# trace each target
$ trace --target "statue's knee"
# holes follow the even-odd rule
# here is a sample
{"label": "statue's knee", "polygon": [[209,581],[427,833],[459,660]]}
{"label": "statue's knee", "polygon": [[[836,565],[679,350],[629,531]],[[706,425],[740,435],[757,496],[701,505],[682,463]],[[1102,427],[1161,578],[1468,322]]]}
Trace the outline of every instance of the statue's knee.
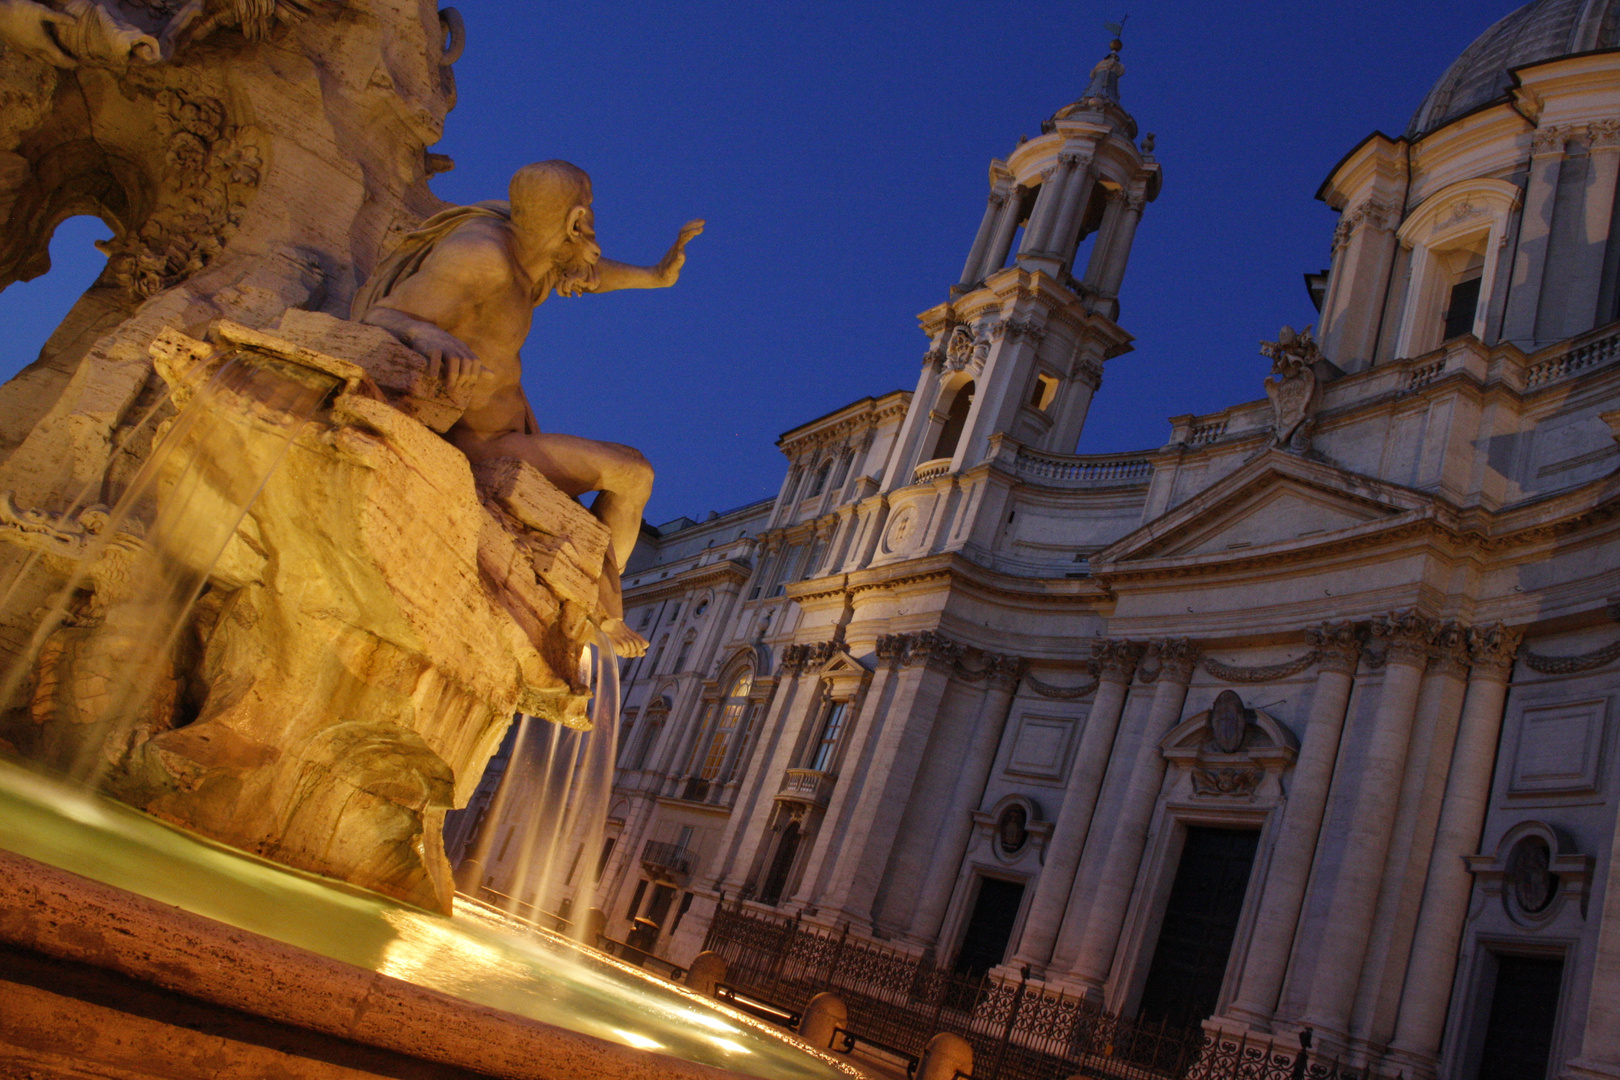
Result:
{"label": "statue's knee", "polygon": [[650,494],[655,476],[653,466],[640,451],[627,447],[623,466],[627,490],[643,494]]}

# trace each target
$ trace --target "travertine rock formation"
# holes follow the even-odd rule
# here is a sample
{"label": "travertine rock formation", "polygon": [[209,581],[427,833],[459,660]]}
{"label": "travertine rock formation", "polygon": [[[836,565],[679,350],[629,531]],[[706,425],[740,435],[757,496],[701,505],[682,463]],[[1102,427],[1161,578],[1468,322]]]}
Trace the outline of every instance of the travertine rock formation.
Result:
{"label": "travertine rock formation", "polygon": [[108,267],[28,369],[0,390],[0,588],[0,747],[97,780],[124,799],[223,841],[443,910],[453,889],[439,841],[443,812],[465,802],[516,709],[567,724],[586,724],[580,663],[608,538],[597,520],[526,465],[496,459],[478,470],[441,437],[467,406],[386,330],[337,319],[390,243],[440,207],[425,180],[447,162],[428,153],[451,105],[460,20],[420,0],[202,0],[8,0],[0,5],[0,286],[44,272],[50,233],[68,215],[94,213],[112,226]]}

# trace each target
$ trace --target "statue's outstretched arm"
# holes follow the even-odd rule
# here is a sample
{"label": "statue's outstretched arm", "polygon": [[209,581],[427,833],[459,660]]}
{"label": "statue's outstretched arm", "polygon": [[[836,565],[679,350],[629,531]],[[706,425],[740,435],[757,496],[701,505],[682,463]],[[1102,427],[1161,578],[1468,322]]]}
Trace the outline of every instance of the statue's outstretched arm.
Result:
{"label": "statue's outstretched arm", "polygon": [[691,239],[702,233],[705,222],[699,219],[686,223],[681,229],[675,242],[660,262],[650,267],[635,266],[602,257],[586,274],[566,279],[556,286],[557,294],[567,296],[588,292],[605,292],[623,289],[644,289],[669,287],[675,284],[685,260],[685,247]]}

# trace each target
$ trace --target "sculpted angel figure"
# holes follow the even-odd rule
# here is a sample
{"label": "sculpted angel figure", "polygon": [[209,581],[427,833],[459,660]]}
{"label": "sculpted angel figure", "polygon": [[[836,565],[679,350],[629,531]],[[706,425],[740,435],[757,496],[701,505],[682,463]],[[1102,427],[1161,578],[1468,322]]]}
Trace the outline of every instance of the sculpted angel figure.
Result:
{"label": "sculpted angel figure", "polygon": [[564,297],[630,288],[661,288],[675,284],[685,260],[685,246],[704,229],[702,220],[688,221],[663,259],[649,268],[604,259],[595,238],[590,179],[581,169],[559,160],[527,165],[512,178],[508,200],[449,209],[427,220],[380,266],[353,300],[353,318],[382,327],[429,359],[430,373],[442,373],[454,392],[471,394],[468,409],[445,435],[474,462],[513,456],[528,462],[571,497],[597,492],[591,510],[610,529],[611,541],[600,578],[600,600],[606,615],[601,626],[619,656],[641,656],[648,642],[624,623],[619,578],[638,536],[654,470],[640,452],[624,445],[541,431],[522,388],[519,351],[530,330],[534,310],[553,290]]}

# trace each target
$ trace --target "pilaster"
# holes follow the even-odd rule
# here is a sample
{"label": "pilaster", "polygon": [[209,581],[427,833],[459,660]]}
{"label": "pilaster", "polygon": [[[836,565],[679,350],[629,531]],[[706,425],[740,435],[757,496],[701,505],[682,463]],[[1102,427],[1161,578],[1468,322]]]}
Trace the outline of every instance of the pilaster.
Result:
{"label": "pilaster", "polygon": [[1433,849],[1430,856],[1422,903],[1407,964],[1405,984],[1389,1060],[1414,1078],[1435,1076],[1473,879],[1463,859],[1477,852],[1487,810],[1509,677],[1523,633],[1498,625],[1470,630],[1468,643],[1471,666]]}
{"label": "pilaster", "polygon": [[1152,643],[1138,678],[1155,683],[1152,702],[1136,741],[1136,753],[1106,848],[1089,842],[1079,875],[1097,883],[1087,914],[1084,933],[1069,976],[1088,992],[1100,992],[1106,983],[1131,896],[1166,767],[1161,741],[1180,720],[1191,676],[1196,668],[1199,653],[1195,644],[1188,639],[1176,639]]}
{"label": "pilaster", "polygon": [[1088,836],[1099,793],[1134,670],[1144,648],[1140,643],[1102,638],[1092,645],[1092,660],[1099,680],[1092,707],[1086,718],[1047,851],[1046,859],[1030,902],[1021,937],[1011,964],[1043,971],[1051,959],[1058,929],[1075,882],[1075,873]]}
{"label": "pilaster", "polygon": [[1353,623],[1326,624],[1306,630],[1307,640],[1318,653],[1318,672],[1299,754],[1293,770],[1288,799],[1263,885],[1259,908],[1235,999],[1226,1014],[1255,1027],[1267,1029],[1276,1010],[1293,944],[1333,776],[1350,694],[1362,651],[1363,631]]}
{"label": "pilaster", "polygon": [[1342,1044],[1347,1037],[1358,980],[1349,974],[1362,970],[1397,809],[1418,698],[1434,628],[1429,620],[1409,610],[1375,619],[1371,627],[1372,643],[1384,660],[1385,673],[1377,707],[1361,756],[1359,774],[1345,795],[1350,824],[1332,874],[1318,873],[1316,887],[1327,891],[1324,919],[1316,929],[1323,937],[1308,979],[1308,994],[1303,1021],[1327,1041]]}
{"label": "pilaster", "polygon": [[1536,130],[1533,136],[1529,179],[1523,205],[1517,250],[1503,323],[1502,338],[1515,344],[1525,351],[1533,351],[1537,341],[1537,317],[1550,244],[1558,181],[1568,133],[1557,126]]}

